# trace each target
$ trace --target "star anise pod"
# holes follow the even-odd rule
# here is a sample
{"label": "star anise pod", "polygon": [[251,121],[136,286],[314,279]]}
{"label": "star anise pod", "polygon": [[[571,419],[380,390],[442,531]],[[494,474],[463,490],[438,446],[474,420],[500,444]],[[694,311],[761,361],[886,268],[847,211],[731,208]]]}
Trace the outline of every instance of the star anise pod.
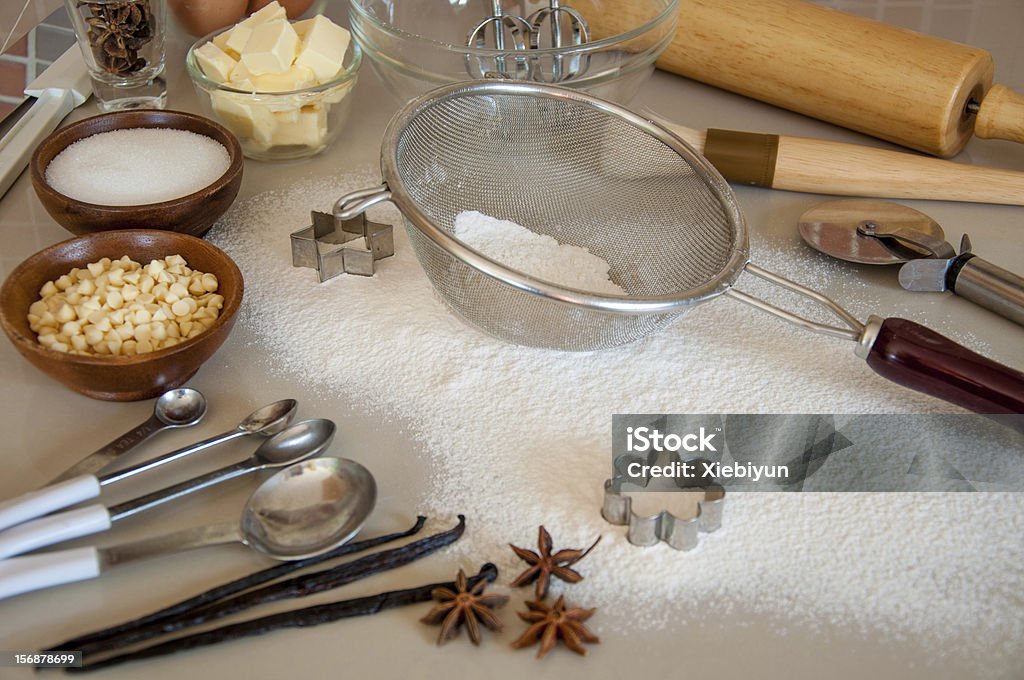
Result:
{"label": "star anise pod", "polygon": [[567,608],[564,601],[561,595],[550,609],[544,602],[526,602],[529,612],[516,612],[522,620],[532,625],[511,645],[518,650],[541,642],[536,658],[541,658],[553,649],[559,640],[572,651],[581,655],[586,655],[587,651],[583,644],[588,643],[598,644],[600,640],[584,624],[594,613],[597,609]]}
{"label": "star anise pod", "polygon": [[103,3],[87,2],[78,4],[87,6],[90,16],[84,18],[89,28],[88,36],[93,53],[100,67],[115,75],[126,75],[142,69],[146,66],[146,60],[137,52],[155,36],[148,0],[128,0],[120,3]]}
{"label": "star anise pod", "polygon": [[481,580],[474,585],[472,589],[467,589],[468,582],[464,571],[460,569],[455,582],[456,592],[446,588],[435,588],[430,595],[438,603],[421,621],[428,624],[442,624],[437,643],[439,645],[446,643],[457,635],[460,625],[465,625],[470,639],[474,645],[479,645],[481,637],[480,624],[493,631],[501,630],[502,626],[493,610],[504,606],[508,601],[508,596],[492,594],[484,596],[483,591],[487,584],[486,580]]}
{"label": "star anise pod", "polygon": [[509,544],[513,551],[530,566],[511,583],[512,587],[520,587],[535,581],[535,594],[538,600],[546,598],[551,575],[569,583],[578,583],[585,577],[569,567],[584,558],[600,542],[600,536],[586,551],[575,549],[564,549],[552,554],[552,538],[544,526],[539,526],[538,553]]}

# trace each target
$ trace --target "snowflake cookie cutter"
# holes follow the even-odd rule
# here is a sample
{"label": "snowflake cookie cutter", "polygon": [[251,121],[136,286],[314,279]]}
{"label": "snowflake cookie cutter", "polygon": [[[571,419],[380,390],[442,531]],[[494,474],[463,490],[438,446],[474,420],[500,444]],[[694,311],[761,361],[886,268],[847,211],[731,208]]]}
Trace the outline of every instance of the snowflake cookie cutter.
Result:
{"label": "snowflake cookie cutter", "polygon": [[[625,468],[626,459],[618,459],[616,463],[616,476],[605,481],[603,502],[601,514],[604,519],[614,525],[627,526],[626,538],[633,545],[648,547],[663,541],[675,550],[691,550],[699,545],[700,533],[714,532],[721,528],[725,499],[725,489],[717,483],[677,478],[672,481],[672,492],[689,491],[702,495],[694,506],[694,511],[686,514],[674,514],[667,509],[651,514],[641,514],[634,511],[631,493],[626,487],[635,483],[619,471]],[[698,458],[677,462],[696,467],[706,460]],[[646,487],[651,478],[642,478],[639,482],[639,487]],[[637,496],[649,492],[637,490]]]}
{"label": "snowflake cookie cutter", "polygon": [[[367,220],[364,214],[344,221],[335,214],[311,211],[311,225],[290,235],[293,266],[312,268],[316,270],[321,283],[342,274],[374,276],[377,261],[394,255],[393,226]],[[354,243],[362,238],[362,245]]]}

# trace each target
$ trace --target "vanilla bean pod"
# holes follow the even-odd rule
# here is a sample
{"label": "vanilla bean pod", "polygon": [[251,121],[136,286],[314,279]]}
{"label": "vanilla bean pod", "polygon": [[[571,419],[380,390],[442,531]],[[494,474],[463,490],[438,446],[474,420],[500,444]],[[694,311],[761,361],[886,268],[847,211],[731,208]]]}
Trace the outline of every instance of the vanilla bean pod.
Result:
{"label": "vanilla bean pod", "polygon": [[291,598],[303,597],[343,586],[360,579],[408,564],[452,543],[460,538],[465,528],[465,518],[460,514],[458,524],[450,529],[393,549],[379,551],[333,568],[296,577],[242,593],[161,621],[149,626],[136,628],[121,635],[93,644],[73,647],[86,657],[103,654],[162,635],[209,623],[260,605]]}
{"label": "vanilla bean pod", "polygon": [[373,548],[383,544],[416,535],[426,523],[426,517],[418,516],[416,523],[410,529],[344,545],[324,554],[300,560],[283,562],[213,588],[147,615],[104,629],[79,636],[58,644],[53,649],[69,649],[82,650],[103,647],[105,643],[133,631],[155,626],[159,623],[212,604],[225,598],[270,582],[295,571],[341,557]]}
{"label": "vanilla bean pod", "polygon": [[[391,608],[430,601],[432,592],[438,588],[454,589],[455,582],[443,582],[408,589],[386,592],[364,597],[290,611],[229,625],[174,639],[135,651],[93,662],[86,662],[83,666],[64,668],[68,672],[86,672],[127,662],[165,655],[247,637],[261,635],[280,629],[315,626],[336,621],[341,619],[373,614]],[[471,588],[481,580],[494,581],[498,574],[497,566],[487,562],[481,568],[478,574],[469,578],[467,587]]]}

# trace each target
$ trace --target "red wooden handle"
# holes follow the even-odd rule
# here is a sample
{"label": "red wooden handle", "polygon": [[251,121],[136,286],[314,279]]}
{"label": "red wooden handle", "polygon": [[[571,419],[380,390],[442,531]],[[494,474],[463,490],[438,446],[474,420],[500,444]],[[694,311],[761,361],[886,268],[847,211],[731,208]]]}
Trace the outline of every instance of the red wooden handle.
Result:
{"label": "red wooden handle", "polygon": [[890,318],[883,321],[866,360],[869,366],[878,374],[898,384],[939,398],[979,413],[992,414],[1024,414],[1024,373],[990,360],[921,325],[905,319]]}

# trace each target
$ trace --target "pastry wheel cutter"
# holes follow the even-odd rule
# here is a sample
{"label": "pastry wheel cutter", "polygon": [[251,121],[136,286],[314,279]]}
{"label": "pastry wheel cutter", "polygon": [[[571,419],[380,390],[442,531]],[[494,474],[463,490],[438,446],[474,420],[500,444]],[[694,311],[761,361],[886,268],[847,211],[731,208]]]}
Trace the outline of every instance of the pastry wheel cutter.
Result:
{"label": "pastry wheel cutter", "polygon": [[[665,509],[653,514],[639,514],[633,510],[634,493],[638,497],[651,492],[641,491],[631,492],[626,487],[635,485],[625,477],[617,473],[612,479],[606,480],[601,515],[610,524],[627,526],[626,538],[631,544],[647,547],[662,541],[675,550],[691,550],[698,545],[700,532],[711,533],[721,528],[726,491],[719,484],[683,479],[672,480],[673,489],[668,493],[676,493],[688,491],[700,493],[702,497],[698,501],[693,512],[680,515]],[[685,461],[690,466],[706,461],[698,458]],[[649,479],[644,479],[640,485],[645,487]]]}
{"label": "pastry wheel cutter", "polygon": [[840,200],[819,204],[807,211],[800,219],[799,228],[802,237],[812,247],[832,257],[862,264],[902,264],[898,280],[905,290],[939,292],[949,290],[1017,324],[1024,325],[1024,278],[975,255],[968,235],[962,237],[959,255],[946,240],[942,228],[927,215],[906,206],[889,202],[865,200]]}
{"label": "pastry wheel cutter", "polygon": [[[352,274],[373,277],[377,261],[394,255],[393,226],[369,221],[364,214],[345,220],[339,218],[337,205],[333,214],[311,211],[311,225],[290,235],[293,266],[315,268],[321,283],[342,274]],[[362,238],[362,244],[355,243]]]}

